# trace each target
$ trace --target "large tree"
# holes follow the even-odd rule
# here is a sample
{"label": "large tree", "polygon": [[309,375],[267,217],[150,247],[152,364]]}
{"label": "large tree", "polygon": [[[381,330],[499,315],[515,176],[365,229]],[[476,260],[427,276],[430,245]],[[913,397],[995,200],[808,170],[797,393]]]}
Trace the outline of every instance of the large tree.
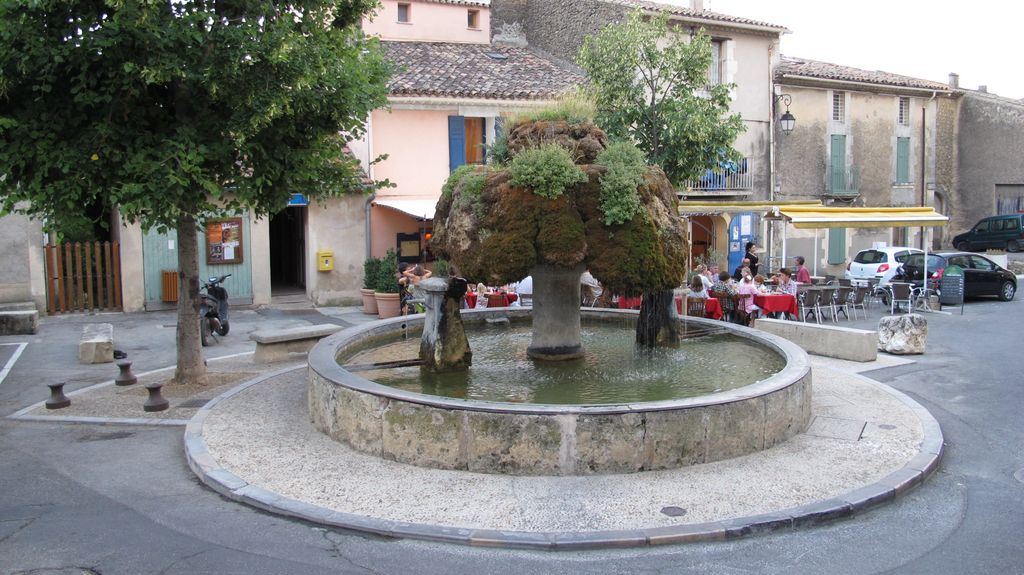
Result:
{"label": "large tree", "polygon": [[318,0],[279,2],[261,0],[0,0],[0,191],[3,211],[19,210],[41,218],[53,229],[86,205],[115,206],[126,220],[140,222],[144,229],[177,230],[179,245],[178,363],[176,377],[179,382],[206,382],[199,337],[198,225],[207,218],[247,209],[259,216],[282,210],[292,192],[325,199],[360,189],[356,161],[344,152],[344,141],[361,136],[369,111],[386,103],[387,66],[377,43],[361,35],[360,18],[376,5],[376,0]]}
{"label": "large tree", "polygon": [[729,113],[731,84],[709,85],[708,71],[712,61],[711,40],[702,29],[692,34],[687,31],[673,29],[666,14],[648,16],[637,8],[624,23],[607,25],[599,34],[586,38],[577,59],[588,75],[587,90],[597,104],[596,122],[613,138],[633,141],[646,155],[649,163],[661,166],[674,186],[700,175],[707,169],[718,169],[722,159],[740,157],[731,145],[743,128],[741,116]]}

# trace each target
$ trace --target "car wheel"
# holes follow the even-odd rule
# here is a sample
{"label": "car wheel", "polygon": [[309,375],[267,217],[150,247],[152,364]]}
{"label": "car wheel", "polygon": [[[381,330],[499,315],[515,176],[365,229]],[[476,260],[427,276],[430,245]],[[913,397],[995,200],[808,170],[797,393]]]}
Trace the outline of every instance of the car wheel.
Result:
{"label": "car wheel", "polygon": [[1007,246],[1006,248],[1008,252],[1016,253],[1021,251],[1021,247],[1020,243],[1016,240],[1012,240],[1007,242]]}
{"label": "car wheel", "polygon": [[1007,281],[1002,284],[999,294],[999,299],[1002,301],[1010,301],[1014,298],[1016,289],[1015,285],[1011,281]]}
{"label": "car wheel", "polygon": [[958,242],[954,247],[959,251],[970,251],[970,245],[966,242]]}

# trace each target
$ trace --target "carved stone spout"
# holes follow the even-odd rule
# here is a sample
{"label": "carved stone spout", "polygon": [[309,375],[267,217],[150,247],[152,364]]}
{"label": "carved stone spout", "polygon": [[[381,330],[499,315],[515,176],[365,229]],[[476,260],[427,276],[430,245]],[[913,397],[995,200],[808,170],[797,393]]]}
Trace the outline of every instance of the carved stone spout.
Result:
{"label": "carved stone spout", "polygon": [[448,371],[468,368],[471,363],[472,354],[459,311],[467,289],[467,281],[462,278],[451,278],[447,280],[436,278],[431,278],[421,282],[420,287],[425,293],[425,319],[419,354],[424,363],[424,368],[436,371]]}

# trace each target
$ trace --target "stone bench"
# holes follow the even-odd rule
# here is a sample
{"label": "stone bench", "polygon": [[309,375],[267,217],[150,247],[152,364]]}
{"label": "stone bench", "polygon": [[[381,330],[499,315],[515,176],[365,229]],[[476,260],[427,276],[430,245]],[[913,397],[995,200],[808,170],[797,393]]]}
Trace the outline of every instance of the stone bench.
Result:
{"label": "stone bench", "polygon": [[263,330],[252,333],[249,338],[257,343],[254,358],[254,363],[269,363],[286,360],[294,353],[307,353],[322,338],[333,334],[341,330],[343,326],[328,324],[314,325],[272,330]]}
{"label": "stone bench", "polygon": [[753,327],[784,338],[798,345],[810,354],[861,362],[868,362],[877,360],[878,336],[876,331],[865,330],[829,325],[823,325],[794,321],[757,318]]}
{"label": "stone bench", "polygon": [[29,310],[4,310],[0,311],[0,335],[25,335],[36,334],[38,329],[38,311],[33,309]]}
{"label": "stone bench", "polygon": [[79,346],[79,355],[80,363],[89,364],[114,362],[113,333],[113,325],[108,323],[85,324]]}

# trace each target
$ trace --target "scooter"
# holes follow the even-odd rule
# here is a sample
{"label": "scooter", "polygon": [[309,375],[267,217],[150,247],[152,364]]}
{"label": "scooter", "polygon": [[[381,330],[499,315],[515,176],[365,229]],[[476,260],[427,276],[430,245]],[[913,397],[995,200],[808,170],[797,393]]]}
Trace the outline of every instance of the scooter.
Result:
{"label": "scooter", "polygon": [[210,345],[210,340],[214,333],[225,337],[229,332],[229,318],[228,293],[221,283],[232,275],[227,274],[222,276],[209,278],[202,286],[200,292],[200,315],[201,343],[204,347]]}

